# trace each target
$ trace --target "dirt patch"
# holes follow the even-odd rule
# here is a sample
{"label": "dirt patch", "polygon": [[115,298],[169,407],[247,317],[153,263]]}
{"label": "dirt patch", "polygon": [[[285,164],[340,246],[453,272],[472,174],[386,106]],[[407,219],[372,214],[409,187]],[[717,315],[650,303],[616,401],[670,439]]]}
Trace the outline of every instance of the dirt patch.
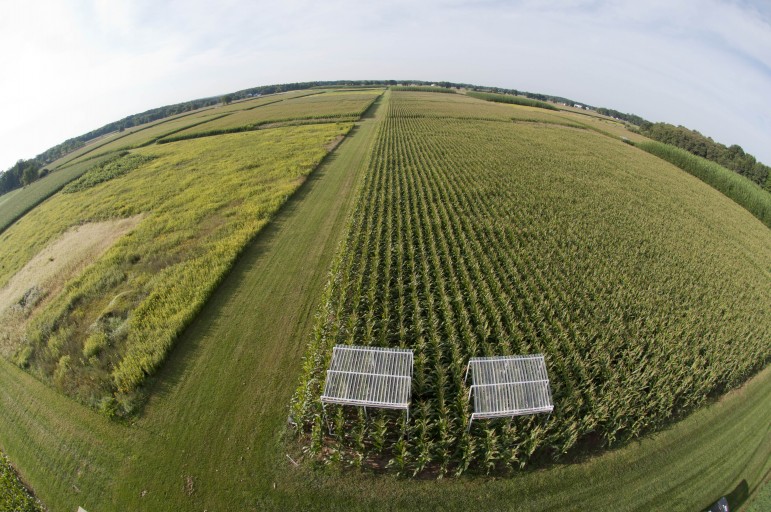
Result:
{"label": "dirt patch", "polygon": [[0,316],[5,320],[0,327],[0,341],[4,338],[6,343],[0,343],[0,352],[7,356],[12,347],[7,346],[9,339],[15,338],[23,332],[26,321],[34,310],[61,291],[65,283],[102,255],[121,237],[133,229],[143,219],[142,214],[129,218],[81,225],[70,229],[36,255],[0,289]]}

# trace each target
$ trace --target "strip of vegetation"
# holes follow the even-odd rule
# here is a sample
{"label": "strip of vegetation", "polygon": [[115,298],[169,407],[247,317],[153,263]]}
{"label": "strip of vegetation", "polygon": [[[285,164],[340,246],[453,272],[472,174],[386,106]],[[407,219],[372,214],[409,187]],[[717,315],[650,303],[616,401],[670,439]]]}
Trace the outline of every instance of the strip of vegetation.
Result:
{"label": "strip of vegetation", "polygon": [[660,142],[650,141],[635,143],[637,147],[669,162],[684,170],[718,190],[751,213],[767,226],[771,228],[771,193],[770,193],[748,179],[716,163],[692,154],[685,150]]}
{"label": "strip of vegetation", "polygon": [[0,208],[0,233],[4,232],[11,225],[41,203],[56,193],[73,180],[78,178],[94,166],[114,158],[114,155],[103,155],[93,160],[81,162],[65,169],[54,171],[43,178],[16,192],[14,196],[3,202]]}
{"label": "strip of vegetation", "polygon": [[645,122],[640,127],[640,133],[656,141],[680,148],[688,152],[716,163],[745,177],[762,187],[771,192],[771,167],[757,161],[753,155],[746,153],[739,145],[725,146],[724,144],[718,143],[696,131],[680,126],[676,126],[666,123],[651,123]]}
{"label": "strip of vegetation", "polygon": [[401,91],[424,92],[447,93],[455,94],[457,92],[453,89],[445,87],[433,86],[391,86],[390,89],[394,91]]}
{"label": "strip of vegetation", "polygon": [[272,119],[258,122],[243,126],[230,128],[215,129],[166,137],[161,139],[157,140],[157,144],[164,144],[186,140],[228,134],[259,130],[268,127],[275,127],[294,126],[314,124],[349,122],[353,122],[357,120],[359,116],[351,116],[342,114],[336,117],[328,115],[316,116],[305,116],[301,118],[293,117],[282,119]]}
{"label": "strip of vegetation", "polygon": [[518,96],[506,95],[491,93],[468,91],[466,94],[471,97],[488,101],[534,107],[557,111],[559,109],[552,104],[542,101]]}
{"label": "strip of vegetation", "polygon": [[633,114],[625,113],[612,109],[604,108],[601,107],[596,109],[596,113],[606,116],[621,120],[637,126],[641,126],[650,122],[637,115]]}
{"label": "strip of vegetation", "polygon": [[4,453],[0,452],[0,510],[18,512],[42,512],[41,504],[32,495],[22,483],[7,457]]}
{"label": "strip of vegetation", "polygon": [[130,413],[142,402],[141,385],[160,366],[179,334],[194,317],[245,246],[324,157],[331,142],[346,134],[353,125],[341,123],[286,128],[192,141],[174,146],[154,146],[136,150],[137,157],[124,162],[131,172],[99,184],[96,179],[37,208],[24,225],[8,231],[0,252],[0,285],[67,229],[88,222],[145,215],[145,220],[75,278],[66,283],[61,293],[33,312],[24,331],[3,333],[11,346],[10,358],[63,392],[110,415]]}
{"label": "strip of vegetation", "polygon": [[124,175],[152,160],[154,157],[150,156],[129,154],[127,151],[123,151],[114,158],[95,166],[78,179],[70,183],[63,189],[63,193],[72,193],[79,192]]}

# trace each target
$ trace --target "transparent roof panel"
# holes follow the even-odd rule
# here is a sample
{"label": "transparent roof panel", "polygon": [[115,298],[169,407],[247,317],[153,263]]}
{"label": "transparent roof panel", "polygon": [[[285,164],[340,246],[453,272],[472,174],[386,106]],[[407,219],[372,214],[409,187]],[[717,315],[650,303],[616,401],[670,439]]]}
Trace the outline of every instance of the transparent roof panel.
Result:
{"label": "transparent roof panel", "polygon": [[553,408],[550,386],[543,355],[530,355],[528,356],[509,356],[478,358],[472,358],[469,362],[469,371],[472,377],[471,392],[474,398],[472,418],[489,418],[551,412]]}
{"label": "transparent roof panel", "polygon": [[321,402],[401,409],[408,409],[411,393],[411,380],[413,364],[413,350],[339,345],[333,348],[332,359],[327,374],[324,391],[321,397]]}

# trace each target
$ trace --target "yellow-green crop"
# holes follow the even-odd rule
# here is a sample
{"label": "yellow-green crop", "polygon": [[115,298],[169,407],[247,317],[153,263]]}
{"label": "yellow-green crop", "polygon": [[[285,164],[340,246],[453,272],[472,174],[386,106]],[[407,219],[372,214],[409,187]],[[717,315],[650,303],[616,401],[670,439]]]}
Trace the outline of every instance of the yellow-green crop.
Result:
{"label": "yellow-green crop", "polygon": [[66,284],[64,291],[33,316],[26,337],[19,340],[16,361],[67,393],[112,413],[133,408],[136,390],[160,365],[180,332],[189,323],[245,246],[327,153],[330,143],[347,133],[351,125],[334,123],[225,135],[143,148],[123,157],[132,161],[121,169],[102,168],[74,183],[70,193],[56,195],[3,233],[0,254],[0,286],[37,253],[71,226],[94,221],[143,215],[143,221],[81,275]]}

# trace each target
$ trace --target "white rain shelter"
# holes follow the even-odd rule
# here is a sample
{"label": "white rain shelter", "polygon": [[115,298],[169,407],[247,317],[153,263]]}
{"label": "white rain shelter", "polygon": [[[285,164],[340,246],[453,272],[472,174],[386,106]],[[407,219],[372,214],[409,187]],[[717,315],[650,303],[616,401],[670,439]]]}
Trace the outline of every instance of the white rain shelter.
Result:
{"label": "white rain shelter", "polygon": [[401,409],[407,411],[407,422],[409,419],[409,405],[411,394],[411,381],[413,369],[413,351],[406,349],[336,345],[333,349],[332,357],[321,399],[322,403],[328,403],[382,408]]}
{"label": "white rain shelter", "polygon": [[472,378],[472,385],[469,392],[469,400],[472,393],[474,397],[473,410],[469,424],[469,430],[473,419],[505,417],[543,413],[552,413],[553,407],[550,386],[543,355],[530,355],[526,356],[510,356],[470,358],[466,374],[466,380],[470,371]]}

